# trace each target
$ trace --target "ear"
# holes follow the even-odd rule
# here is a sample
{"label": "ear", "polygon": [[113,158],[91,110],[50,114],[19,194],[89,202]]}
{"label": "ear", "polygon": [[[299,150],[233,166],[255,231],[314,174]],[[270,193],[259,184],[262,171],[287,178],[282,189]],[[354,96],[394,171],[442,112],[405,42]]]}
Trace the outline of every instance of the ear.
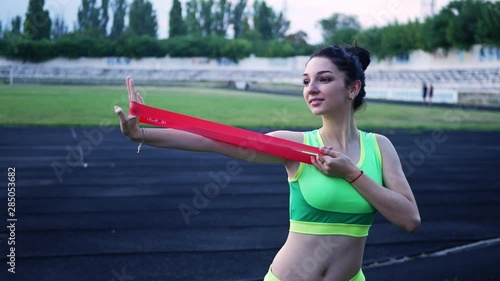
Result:
{"label": "ear", "polygon": [[348,88],[349,93],[349,97],[350,97],[354,98],[359,92],[361,88],[361,81],[359,80],[357,80],[353,82]]}

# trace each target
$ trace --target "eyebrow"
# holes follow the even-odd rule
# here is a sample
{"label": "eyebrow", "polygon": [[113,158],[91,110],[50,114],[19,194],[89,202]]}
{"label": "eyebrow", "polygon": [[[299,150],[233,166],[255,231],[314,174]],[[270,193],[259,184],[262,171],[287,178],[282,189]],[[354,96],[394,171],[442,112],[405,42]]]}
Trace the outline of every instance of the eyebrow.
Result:
{"label": "eyebrow", "polygon": [[[326,73],[332,73],[333,75],[333,72],[329,70],[322,70],[324,71],[320,71],[315,74],[320,75]],[[304,73],[303,76],[308,76],[308,74],[306,73]]]}

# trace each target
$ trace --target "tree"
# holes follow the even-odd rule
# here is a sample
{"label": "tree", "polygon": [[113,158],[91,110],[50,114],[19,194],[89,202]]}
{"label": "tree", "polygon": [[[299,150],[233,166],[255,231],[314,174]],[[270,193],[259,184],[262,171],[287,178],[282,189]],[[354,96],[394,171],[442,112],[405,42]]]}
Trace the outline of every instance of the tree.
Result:
{"label": "tree", "polygon": [[273,39],[280,39],[278,40],[284,39],[288,30],[290,26],[290,21],[287,20],[282,12],[280,12],[277,16],[274,11],[272,11],[273,19],[272,29]]}
{"label": "tree", "polygon": [[11,21],[11,29],[10,33],[18,35],[22,34],[21,33],[21,21],[22,21],[20,16],[15,16]]}
{"label": "tree", "polygon": [[156,38],[157,34],[157,24],[156,13],[153,9],[152,4],[147,0],[133,0],[129,12],[129,32],[134,35],[145,35]]}
{"label": "tree", "polygon": [[409,21],[405,26],[406,34],[406,38],[410,47],[409,50],[423,50],[424,41],[423,28],[423,23],[416,19],[413,21]]}
{"label": "tree", "polygon": [[253,7],[253,18],[254,28],[260,35],[263,40],[284,39],[285,35],[289,28],[290,22],[284,18],[283,13],[276,14],[276,12],[263,1],[262,2],[255,0]]}
{"label": "tree", "polygon": [[478,15],[481,15],[481,6],[483,2],[475,0],[462,0],[450,2],[445,9],[449,9],[453,14],[452,19],[449,23],[447,29],[446,38],[454,47],[462,49],[470,49],[476,42],[476,36],[475,36],[479,19]]}
{"label": "tree", "polygon": [[52,28],[52,38],[55,39],[59,38],[68,33],[68,27],[67,27],[63,18],[60,14],[59,16],[57,16],[54,22],[54,24]]}
{"label": "tree", "polygon": [[235,39],[231,40],[227,40],[225,45],[223,47],[223,57],[227,58],[235,62],[236,62],[240,59],[247,57],[251,54],[251,43],[245,40],[238,39]]}
{"label": "tree", "polygon": [[340,45],[345,44],[349,44],[353,41],[359,30],[349,28],[347,29],[341,29],[337,31],[326,41],[324,42],[327,42],[331,44],[336,44]]}
{"label": "tree", "polygon": [[37,41],[43,39],[49,39],[51,31],[51,21],[48,10],[43,10],[44,4],[44,0],[30,0],[29,2],[28,9],[24,23],[23,27],[24,35],[32,40]]}
{"label": "tree", "polygon": [[303,45],[307,44],[307,39],[308,37],[307,33],[301,30],[302,31],[295,32],[297,33],[290,34],[285,38],[286,40],[294,45]]}
{"label": "tree", "polygon": [[2,38],[3,34],[3,28],[1,20],[0,22],[0,38]]}
{"label": "tree", "polygon": [[231,13],[231,17],[230,22],[233,26],[234,33],[234,37],[235,39],[240,37],[242,32],[244,23],[243,19],[245,9],[247,4],[247,0],[239,0],[239,1],[234,7]]}
{"label": "tree", "polygon": [[453,15],[451,11],[446,9],[442,9],[438,14],[432,17],[427,17],[423,24],[423,40],[422,44],[423,50],[428,52],[432,52],[440,48],[447,50],[451,48],[451,43],[447,39],[446,35],[449,22],[450,22]]}
{"label": "tree", "polygon": [[109,19],[109,12],[108,14],[109,8],[109,0],[101,0],[102,3],[100,8],[99,25],[99,31],[102,36],[106,36],[107,34],[107,27]]}
{"label": "tree", "polygon": [[202,31],[202,35],[207,36],[212,34],[213,32],[213,28],[214,20],[212,12],[214,1],[215,0],[201,0],[200,22]]}
{"label": "tree", "polygon": [[2,35],[3,39],[4,47],[6,52],[6,56],[15,56],[20,53],[20,49],[22,45],[29,41],[25,36],[21,34],[21,24],[22,20],[20,16],[15,16],[11,21],[10,27],[5,27]]}
{"label": "tree", "polygon": [[383,29],[382,27],[374,27],[361,31],[356,34],[354,38],[357,42],[359,46],[369,48],[371,54],[378,58],[383,59],[386,54],[385,50],[381,46],[382,37]]}
{"label": "tree", "polygon": [[187,28],[182,16],[182,9],[181,4],[179,0],[173,0],[173,4],[169,14],[169,38],[172,38],[178,36],[182,36],[186,35],[187,31]]}
{"label": "tree", "polygon": [[249,41],[256,41],[261,39],[261,37],[258,31],[254,29],[252,29],[249,23],[249,17],[244,15],[242,19],[242,23],[241,32],[239,36],[241,38],[243,38]]}
{"label": "tree", "polygon": [[285,37],[285,41],[290,43],[293,48],[295,56],[296,55],[309,55],[314,52],[314,47],[309,45],[307,42],[308,34],[305,32],[301,30],[295,33],[291,34],[290,34]]}
{"label": "tree", "polygon": [[253,7],[253,19],[254,29],[260,34],[261,38],[265,40],[269,40],[273,38],[272,29],[273,31],[271,16],[272,18],[272,8],[268,7],[264,1],[262,2],[255,0]]}
{"label": "tree", "polygon": [[198,1],[196,0],[189,0],[186,4],[186,17],[185,21],[187,32],[187,34],[197,36],[197,35],[201,35],[201,28],[200,21],[198,15]]}
{"label": "tree", "polygon": [[217,6],[214,16],[214,34],[220,36],[225,36],[230,22],[231,8],[231,3],[226,0],[219,0]]}
{"label": "tree", "polygon": [[127,10],[127,5],[125,1],[126,0],[115,0],[112,5],[113,5],[114,14],[113,15],[113,22],[111,30],[110,37],[115,39],[120,37],[125,29],[125,17]]}
{"label": "tree", "polygon": [[492,2],[486,2],[481,8],[481,14],[478,21],[476,38],[478,43],[489,44],[500,47],[500,33],[498,32],[500,29],[500,2],[490,3]]}
{"label": "tree", "polygon": [[143,35],[141,36],[134,36],[130,37],[125,40],[126,55],[132,57],[136,58],[147,57],[164,57],[167,53],[167,52],[162,43],[162,41],[155,38],[149,35]]}
{"label": "tree", "polygon": [[356,16],[342,14],[338,13],[334,13],[329,18],[320,20],[319,23],[321,27],[322,31],[323,38],[325,42],[334,42],[345,43],[351,41],[355,37],[356,33],[361,30],[361,26]]}
{"label": "tree", "polygon": [[100,24],[100,18],[99,20],[100,10],[96,5],[96,0],[82,0],[81,6],[79,7],[77,15],[78,25],[78,30],[84,33],[91,35],[95,35],[99,34]]}
{"label": "tree", "polygon": [[409,34],[408,30],[407,25],[401,25],[396,22],[388,25],[383,28],[381,40],[381,46],[384,52],[383,52],[382,56],[392,57],[397,56],[402,56],[407,55],[410,50],[415,49],[412,45],[412,41],[410,38],[414,36],[414,34]]}

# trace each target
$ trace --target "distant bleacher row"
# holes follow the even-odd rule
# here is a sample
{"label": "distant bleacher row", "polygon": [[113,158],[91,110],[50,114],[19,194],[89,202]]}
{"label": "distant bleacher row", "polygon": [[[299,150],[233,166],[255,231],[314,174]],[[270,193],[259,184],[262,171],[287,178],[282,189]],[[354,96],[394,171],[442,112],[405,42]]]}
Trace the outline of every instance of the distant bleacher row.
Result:
{"label": "distant bleacher row", "polygon": [[[67,83],[76,84],[115,84],[128,76],[145,81],[184,81],[191,82],[202,81],[239,82],[243,81],[249,84],[262,83],[276,83],[301,84],[301,72],[281,71],[223,69],[135,69],[103,68],[79,68],[24,65],[0,66],[0,83],[6,84],[31,83],[49,83],[63,84]],[[494,94],[500,94],[500,68],[481,68],[483,69],[431,70],[427,71],[411,70],[367,70],[366,75],[366,84],[372,87],[383,87],[416,88],[421,87],[422,83],[431,84],[437,87],[455,90],[459,92],[476,92]]]}
{"label": "distant bleacher row", "polygon": [[367,71],[366,75],[367,83],[373,86],[398,87],[417,87],[423,83],[432,84],[438,87],[456,90],[459,92],[471,92],[494,93],[500,94],[500,68],[485,68],[481,69],[471,69],[439,70],[421,71],[411,70],[399,71],[389,70]]}
{"label": "distant bleacher row", "polygon": [[59,79],[61,83],[70,80],[79,80],[83,84],[90,83],[94,84],[89,80],[97,80],[104,84],[108,81],[113,81],[117,79],[123,80],[126,76],[130,76],[136,79],[150,81],[222,81],[226,82],[233,81],[264,82],[300,82],[300,77],[289,72],[233,70],[186,69],[140,69],[92,68],[68,68],[46,67],[20,66],[15,66],[10,69],[6,68],[0,69],[0,79],[7,83],[10,74],[13,76],[14,84],[18,81],[23,80],[24,82],[28,80],[39,81],[46,79],[53,81]]}

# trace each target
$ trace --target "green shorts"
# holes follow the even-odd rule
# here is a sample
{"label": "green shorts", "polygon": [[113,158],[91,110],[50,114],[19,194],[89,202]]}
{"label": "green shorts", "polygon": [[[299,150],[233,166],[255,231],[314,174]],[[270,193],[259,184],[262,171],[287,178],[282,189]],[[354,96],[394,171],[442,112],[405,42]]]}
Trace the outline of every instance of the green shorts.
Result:
{"label": "green shorts", "polygon": [[[268,272],[265,276],[263,281],[280,281],[272,272],[271,267],[270,267]],[[358,273],[353,277],[348,281],[364,281],[366,280],[364,275],[361,269],[360,269]]]}

